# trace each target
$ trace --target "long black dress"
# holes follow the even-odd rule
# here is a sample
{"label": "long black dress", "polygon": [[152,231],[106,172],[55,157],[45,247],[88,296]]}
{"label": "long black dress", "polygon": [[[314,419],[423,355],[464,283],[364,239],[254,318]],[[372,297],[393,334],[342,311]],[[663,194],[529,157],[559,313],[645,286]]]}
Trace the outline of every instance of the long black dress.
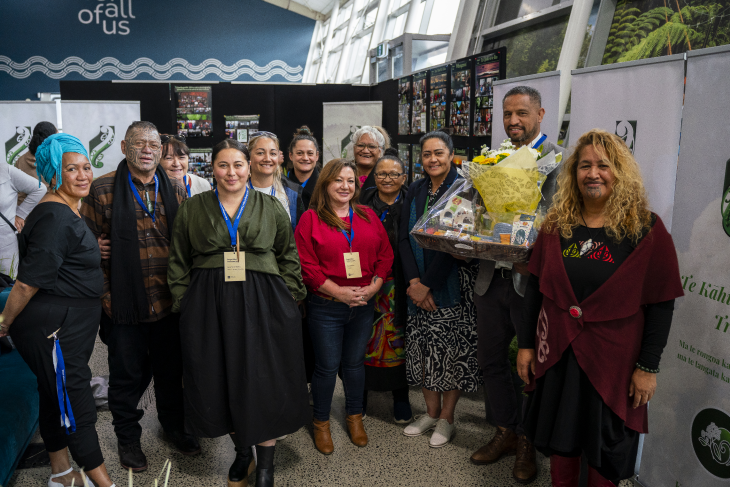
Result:
{"label": "long black dress", "polygon": [[274,197],[252,190],[238,227],[241,251],[245,252],[246,281],[225,283],[222,254],[231,251],[230,237],[214,192],[200,193],[182,204],[176,218],[170,250],[168,280],[173,298],[173,311],[181,311],[180,329],[183,352],[186,420],[193,433],[202,437],[216,437],[235,432],[244,445],[253,445],[294,432],[310,420],[302,350],[301,316],[296,302],[306,297],[290,221],[281,204]]}

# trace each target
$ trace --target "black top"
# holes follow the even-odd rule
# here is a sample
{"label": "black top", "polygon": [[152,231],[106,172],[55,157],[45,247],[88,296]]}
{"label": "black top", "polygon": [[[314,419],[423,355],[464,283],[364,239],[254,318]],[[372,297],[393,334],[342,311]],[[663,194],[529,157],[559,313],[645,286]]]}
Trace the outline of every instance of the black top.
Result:
{"label": "black top", "polygon": [[[430,178],[426,175],[411,184],[402,207],[398,238],[404,276],[407,282],[415,278],[421,277],[421,283],[434,290],[440,290],[446,283],[449,275],[453,268],[454,263],[459,263],[452,255],[446,253],[424,249],[424,257],[426,272],[424,276],[420,276],[419,270],[411,248],[409,236],[409,226],[411,203],[415,201],[415,209],[419,217],[423,214],[428,194]],[[434,197],[429,199],[429,208],[444,195],[458,177],[457,169],[452,165],[449,173],[444,181],[438,189]]]}
{"label": "black top", "polygon": [[17,279],[28,285],[39,288],[46,293],[54,295],[75,298],[98,298],[102,295],[103,275],[101,268],[101,255],[97,241],[90,229],[67,205],[55,202],[45,202],[37,205],[27,218],[19,241],[20,261]]}
{"label": "black top", "polygon": [[377,188],[375,181],[375,172],[373,168],[366,179],[361,186],[360,201],[361,204],[367,204],[365,200],[367,199],[366,193],[370,192],[369,191]]}
{"label": "black top", "polygon": [[302,186],[301,196],[305,212],[309,207],[310,201],[320,173],[320,169],[315,164],[315,168],[309,179],[305,182],[300,182],[297,178],[293,169],[290,169],[287,175],[288,180],[299,185],[306,184],[306,186]]}
{"label": "black top", "polygon": [[[618,244],[607,236],[603,228],[588,228],[581,225],[574,229],[572,238],[568,239],[560,238],[564,266],[576,298],[579,303],[586,299],[606,282],[633,251],[636,246],[626,237]],[[674,299],[661,303],[647,305],[644,309],[645,324],[639,361],[640,365],[657,370],[663,349],[666,345],[673,315]],[[542,304],[542,295],[539,291],[539,277],[530,275],[525,296],[525,319],[518,338],[520,348],[534,348],[535,334],[539,314]]]}

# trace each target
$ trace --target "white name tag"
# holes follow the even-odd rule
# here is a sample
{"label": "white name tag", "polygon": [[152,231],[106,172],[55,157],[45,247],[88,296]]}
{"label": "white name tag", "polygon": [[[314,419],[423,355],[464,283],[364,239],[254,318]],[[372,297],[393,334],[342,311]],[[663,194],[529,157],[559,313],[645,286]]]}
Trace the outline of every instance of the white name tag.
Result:
{"label": "white name tag", "polygon": [[245,252],[240,252],[240,260],[238,257],[238,252],[224,252],[224,270],[225,282],[246,281],[245,260]]}
{"label": "white name tag", "polygon": [[361,278],[362,274],[359,255],[359,252],[353,252],[349,253],[344,253],[344,259],[347,277],[348,279],[357,278]]}

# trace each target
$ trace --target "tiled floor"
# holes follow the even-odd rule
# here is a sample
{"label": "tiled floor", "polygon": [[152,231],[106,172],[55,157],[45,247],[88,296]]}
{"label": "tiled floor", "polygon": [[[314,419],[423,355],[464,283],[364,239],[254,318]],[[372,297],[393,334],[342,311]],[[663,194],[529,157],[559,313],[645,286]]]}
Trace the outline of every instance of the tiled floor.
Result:
{"label": "tiled floor", "polygon": [[[492,437],[493,429],[484,422],[484,404],[481,394],[468,394],[461,399],[457,408],[456,435],[448,446],[438,449],[428,447],[428,436],[409,438],[402,435],[403,427],[392,422],[391,395],[371,392],[365,424],[370,440],[368,447],[358,448],[350,442],[346,433],[343,390],[339,381],[332,407],[332,432],[336,451],[330,456],[321,455],[313,446],[310,425],[276,444],[276,486],[484,486],[503,487],[520,485],[512,480],[511,473],[514,457],[504,458],[491,466],[474,466],[469,461],[470,455]],[[134,486],[152,486],[166,459],[173,461],[169,486],[184,487],[225,486],[227,472],[234,455],[232,443],[228,437],[201,440],[202,454],[189,459],[174,451],[161,437],[162,432],[152,405],[141,422],[145,431],[141,441],[150,466],[148,471],[134,476]],[[100,411],[97,428],[107,467],[118,486],[127,485],[127,472],[121,469],[116,452],[116,443],[109,411]],[[7,487],[34,487],[47,485],[50,468],[18,470]],[[98,341],[91,363],[93,375],[107,374],[106,348]],[[538,454],[539,475],[532,487],[550,486],[549,460]],[[418,389],[412,389],[410,396],[415,415],[425,413],[423,398]]]}

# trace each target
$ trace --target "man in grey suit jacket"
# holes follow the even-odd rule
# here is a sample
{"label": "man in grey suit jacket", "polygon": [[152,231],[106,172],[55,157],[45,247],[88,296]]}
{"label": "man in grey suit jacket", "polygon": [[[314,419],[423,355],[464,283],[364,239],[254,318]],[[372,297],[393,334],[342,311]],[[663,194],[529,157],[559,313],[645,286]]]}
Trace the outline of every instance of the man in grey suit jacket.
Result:
{"label": "man in grey suit jacket", "polygon": [[[478,361],[483,373],[488,406],[498,428],[492,440],[472,455],[471,459],[474,464],[488,464],[498,461],[503,455],[517,453],[512,475],[519,483],[529,483],[536,477],[535,450],[524,434],[521,421],[521,411],[520,390],[516,390],[508,357],[508,349],[522,318],[523,298],[529,275],[526,264],[481,260],[479,273],[475,284],[474,301],[477,309]],[[540,125],[545,113],[539,92],[527,86],[518,86],[508,91],[503,100],[503,120],[505,131],[515,146],[520,147],[525,145],[538,149],[542,146],[542,154],[563,152],[562,148],[548,141],[541,132]],[[547,210],[555,193],[558,168],[550,173],[542,188],[541,207]]]}

